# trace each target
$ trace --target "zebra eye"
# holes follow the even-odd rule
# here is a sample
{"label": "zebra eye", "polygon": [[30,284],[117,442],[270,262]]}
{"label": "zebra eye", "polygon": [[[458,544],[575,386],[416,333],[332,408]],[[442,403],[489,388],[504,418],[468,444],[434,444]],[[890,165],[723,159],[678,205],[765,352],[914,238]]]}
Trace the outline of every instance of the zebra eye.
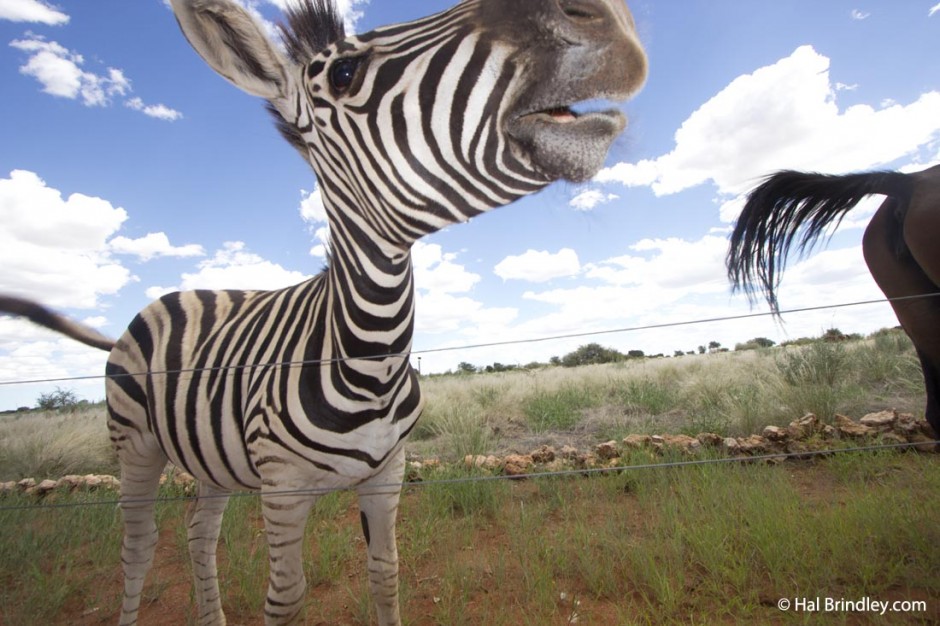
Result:
{"label": "zebra eye", "polygon": [[343,58],[337,60],[332,66],[330,70],[330,79],[332,87],[339,93],[344,93],[351,85],[356,75],[357,70],[360,64],[360,59],[356,58]]}

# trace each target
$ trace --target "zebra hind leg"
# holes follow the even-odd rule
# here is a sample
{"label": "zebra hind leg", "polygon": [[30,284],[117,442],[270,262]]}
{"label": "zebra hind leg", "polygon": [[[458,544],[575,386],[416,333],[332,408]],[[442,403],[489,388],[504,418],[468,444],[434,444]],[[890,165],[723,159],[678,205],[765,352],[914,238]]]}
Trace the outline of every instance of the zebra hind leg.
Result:
{"label": "zebra hind leg", "polygon": [[188,542],[193,571],[195,595],[198,615],[197,622],[200,626],[223,626],[226,622],[221,603],[216,560],[216,552],[224,511],[229,499],[229,493],[200,481],[198,495],[188,517]]}
{"label": "zebra hind leg", "polygon": [[124,626],[136,625],[145,578],[152,565],[158,534],[154,513],[155,500],[159,486],[160,477],[168,459],[157,446],[142,452],[137,448],[132,456],[124,450],[119,450],[121,465],[121,488],[119,505],[123,513],[124,531],[121,555],[124,574],[124,594],[119,625]]}
{"label": "zebra hind leg", "polygon": [[[299,616],[304,605],[306,582],[303,569],[303,543],[306,520],[316,499],[314,495],[293,493],[297,486],[270,484],[262,489],[262,509],[269,551],[269,585],[264,611],[266,626],[280,625],[293,623]],[[278,491],[291,493],[278,496]]]}
{"label": "zebra hind leg", "polygon": [[395,529],[404,470],[404,450],[400,449],[380,473],[357,488],[362,525],[367,544],[370,591],[377,611],[378,623],[382,626],[397,626],[401,624],[399,609],[398,556]]}

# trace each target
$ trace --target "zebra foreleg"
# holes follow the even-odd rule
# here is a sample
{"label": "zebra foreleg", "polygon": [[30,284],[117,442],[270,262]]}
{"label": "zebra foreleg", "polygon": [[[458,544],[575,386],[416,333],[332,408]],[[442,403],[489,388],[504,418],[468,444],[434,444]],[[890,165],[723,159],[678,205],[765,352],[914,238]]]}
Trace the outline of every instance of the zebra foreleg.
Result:
{"label": "zebra foreleg", "polygon": [[124,522],[124,535],[121,554],[124,577],[124,594],[119,625],[124,626],[136,625],[145,578],[152,565],[154,552],[158,537],[158,531],[154,516],[154,500],[157,494],[160,476],[167,462],[167,457],[158,449],[149,451],[149,455],[140,454],[128,455],[125,450],[119,450],[122,470],[120,504]]}
{"label": "zebra foreleg", "polygon": [[195,594],[198,614],[197,623],[201,626],[211,626],[224,625],[226,622],[221,603],[216,562],[216,552],[223,516],[229,497],[226,492],[200,482],[198,495],[191,512],[188,523],[188,542],[194,576]]}
{"label": "zebra foreleg", "polygon": [[292,623],[300,614],[303,607],[306,582],[303,569],[303,543],[306,520],[316,497],[304,494],[277,495],[278,491],[289,491],[298,487],[282,484],[263,488],[262,494],[262,506],[269,551],[269,586],[264,610],[266,626],[272,626]]}
{"label": "zebra foreleg", "polygon": [[398,556],[395,529],[405,463],[404,451],[401,447],[381,472],[357,488],[363,531],[367,542],[369,579],[371,594],[377,610],[378,622],[381,626],[400,626],[398,575]]}

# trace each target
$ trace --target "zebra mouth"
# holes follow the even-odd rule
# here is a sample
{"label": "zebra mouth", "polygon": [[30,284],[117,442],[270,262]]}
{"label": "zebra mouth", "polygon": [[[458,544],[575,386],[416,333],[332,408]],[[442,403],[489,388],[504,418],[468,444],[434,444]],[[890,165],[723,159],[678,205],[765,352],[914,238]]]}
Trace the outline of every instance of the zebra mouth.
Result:
{"label": "zebra mouth", "polygon": [[579,111],[577,106],[562,105],[553,106],[517,116],[509,124],[506,130],[535,170],[545,175],[551,180],[565,179],[574,182],[582,182],[593,177],[602,167],[611,143],[626,127],[626,118],[620,110]]}

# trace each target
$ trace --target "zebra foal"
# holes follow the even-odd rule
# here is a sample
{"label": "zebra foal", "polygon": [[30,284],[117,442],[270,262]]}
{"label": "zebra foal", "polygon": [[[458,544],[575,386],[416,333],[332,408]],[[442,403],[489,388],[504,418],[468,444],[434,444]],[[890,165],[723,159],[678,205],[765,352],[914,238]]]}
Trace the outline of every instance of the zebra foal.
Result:
{"label": "zebra foal", "polygon": [[21,315],[110,353],[105,373],[110,435],[122,467],[121,500],[125,529],[121,558],[126,579],[120,624],[136,624],[145,575],[150,568],[157,537],[152,500],[167,460],[196,476],[200,488],[188,524],[199,624],[224,624],[214,553],[228,493],[239,490],[260,490],[269,552],[269,586],[264,610],[266,624],[288,623],[300,616],[305,587],[301,549],[305,521],[316,498],[309,490],[356,488],[367,547],[370,586],[380,624],[399,624],[396,516],[404,461],[403,444],[423,405],[416,376],[408,361],[415,315],[411,246],[418,238],[535,192],[556,180],[584,181],[595,174],[626,121],[617,110],[576,114],[568,105],[592,99],[624,100],[640,88],[646,76],[646,59],[624,0],[466,0],[437,15],[347,38],[333,5],[325,0],[301,0],[288,10],[282,49],[267,39],[262,28],[234,0],[170,0],[183,34],[209,66],[236,86],[265,100],[282,134],[312,166],[319,180],[332,234],[328,269],[304,283],[276,291],[192,291],[166,295],[142,310],[115,342],[31,302],[8,296],[0,297],[0,312]]}

